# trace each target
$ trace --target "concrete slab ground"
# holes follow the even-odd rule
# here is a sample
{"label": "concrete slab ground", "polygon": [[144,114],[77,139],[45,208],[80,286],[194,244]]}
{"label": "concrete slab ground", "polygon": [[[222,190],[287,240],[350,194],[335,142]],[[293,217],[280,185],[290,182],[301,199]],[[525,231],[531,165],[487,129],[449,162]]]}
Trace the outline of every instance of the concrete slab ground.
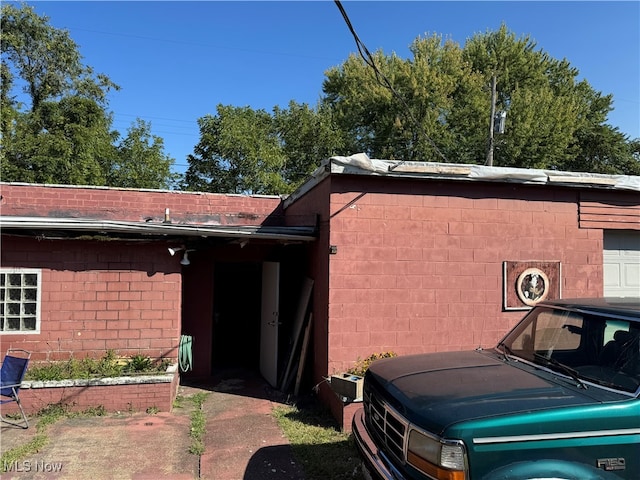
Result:
{"label": "concrete slab ground", "polygon": [[[179,480],[196,479],[229,480],[261,480],[265,479],[304,480],[303,470],[295,459],[290,445],[271,413],[272,409],[281,402],[278,392],[270,389],[260,377],[240,371],[240,375],[229,374],[201,385],[180,385],[181,408],[155,414],[139,413],[108,414],[102,417],[75,417],[63,419],[48,427],[45,434],[48,439],[42,448],[7,466],[9,471],[1,475],[1,479],[71,479],[115,479],[150,480],[163,478]],[[208,394],[202,406],[206,421],[205,452],[200,456],[189,453],[191,414],[195,408],[189,398],[198,393]],[[31,427],[26,430],[9,426],[3,423],[0,432],[0,449],[2,453],[26,444],[35,438],[37,419],[33,419]]]}

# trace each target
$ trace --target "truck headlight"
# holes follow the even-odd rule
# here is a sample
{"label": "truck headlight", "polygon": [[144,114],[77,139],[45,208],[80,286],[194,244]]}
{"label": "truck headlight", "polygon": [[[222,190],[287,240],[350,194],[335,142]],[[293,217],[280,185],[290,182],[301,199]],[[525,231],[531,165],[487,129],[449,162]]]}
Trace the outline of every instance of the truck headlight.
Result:
{"label": "truck headlight", "polygon": [[443,467],[453,469],[459,470],[463,470],[465,465],[464,458],[464,454],[463,445],[456,443],[452,444],[443,444],[441,448],[440,455],[440,462]]}
{"label": "truck headlight", "polygon": [[408,463],[426,474],[441,480],[463,480],[466,478],[465,473],[465,454],[463,442],[442,440],[424,434],[412,428],[409,435],[407,458]]}

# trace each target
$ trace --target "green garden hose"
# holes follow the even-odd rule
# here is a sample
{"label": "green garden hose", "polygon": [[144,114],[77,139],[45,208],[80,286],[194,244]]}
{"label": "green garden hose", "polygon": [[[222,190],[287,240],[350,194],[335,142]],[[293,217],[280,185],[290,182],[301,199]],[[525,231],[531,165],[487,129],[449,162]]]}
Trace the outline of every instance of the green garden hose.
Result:
{"label": "green garden hose", "polygon": [[192,337],[187,335],[181,335],[180,339],[179,352],[179,357],[178,357],[180,369],[183,373],[193,369],[192,360]]}

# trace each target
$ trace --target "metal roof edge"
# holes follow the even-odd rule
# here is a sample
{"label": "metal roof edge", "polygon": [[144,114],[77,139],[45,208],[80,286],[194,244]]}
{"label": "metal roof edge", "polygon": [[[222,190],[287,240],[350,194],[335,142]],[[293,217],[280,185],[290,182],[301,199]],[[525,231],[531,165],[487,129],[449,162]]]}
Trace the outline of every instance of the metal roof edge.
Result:
{"label": "metal roof edge", "polygon": [[[541,169],[531,169],[462,164],[427,162],[411,162],[388,160],[370,159],[364,152],[349,156],[334,156],[324,163],[322,168],[330,174],[343,174],[385,176],[403,178],[418,178],[463,181],[481,181],[549,185],[630,191],[640,191],[640,176],[558,171]],[[310,186],[302,185],[300,192],[306,192],[313,186],[313,182]]]}
{"label": "metal roof edge", "polygon": [[283,207],[285,210],[298,199],[306,194],[323,180],[331,175],[331,159],[324,159],[319,166],[310,176],[306,181],[293,192],[286,197],[283,202]]}
{"label": "metal roof edge", "polygon": [[451,180],[493,181],[497,182],[514,183],[552,184],[556,185],[640,191],[640,176],[628,175],[611,175],[598,173],[578,172],[570,172],[554,170],[502,167],[453,163],[417,162],[410,162],[370,159],[364,152],[346,157],[331,157],[331,173],[396,176],[400,177],[435,178]]}
{"label": "metal roof edge", "polygon": [[293,226],[233,226],[211,225],[192,225],[165,223],[150,223],[68,218],[32,217],[0,216],[0,228],[27,229],[43,229],[57,231],[95,232],[148,235],[168,235],[211,237],[243,238],[252,237],[269,240],[292,240],[309,242],[316,240],[315,227]]}

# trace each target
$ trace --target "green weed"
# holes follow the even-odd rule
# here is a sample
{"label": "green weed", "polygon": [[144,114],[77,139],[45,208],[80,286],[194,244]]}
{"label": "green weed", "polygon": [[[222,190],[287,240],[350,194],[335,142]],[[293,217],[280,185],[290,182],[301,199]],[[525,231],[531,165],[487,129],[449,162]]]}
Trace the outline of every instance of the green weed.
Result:
{"label": "green weed", "polygon": [[206,431],[206,418],[202,410],[202,405],[209,394],[201,392],[191,396],[191,401],[194,403],[195,409],[190,416],[191,420],[190,432],[191,442],[189,453],[196,455],[201,455],[205,452],[204,438]]}
{"label": "green weed", "polygon": [[317,406],[301,409],[295,407],[283,406],[274,409],[273,414],[290,442],[296,458],[301,462],[307,480],[321,479],[344,480],[359,480],[363,479],[360,467],[361,463],[357,453],[353,438],[349,433],[340,432],[335,421],[331,416],[329,412]]}
{"label": "green weed", "polygon": [[91,416],[100,416],[105,414],[104,406],[89,408],[82,412],[71,412],[68,405],[56,404],[50,404],[39,411],[34,417],[38,419],[35,427],[37,433],[29,442],[9,450],[4,453],[0,458],[0,472],[5,473],[7,467],[12,465],[30,455],[36,453],[46,445],[49,440],[47,433],[48,427],[63,418],[82,415]]}

